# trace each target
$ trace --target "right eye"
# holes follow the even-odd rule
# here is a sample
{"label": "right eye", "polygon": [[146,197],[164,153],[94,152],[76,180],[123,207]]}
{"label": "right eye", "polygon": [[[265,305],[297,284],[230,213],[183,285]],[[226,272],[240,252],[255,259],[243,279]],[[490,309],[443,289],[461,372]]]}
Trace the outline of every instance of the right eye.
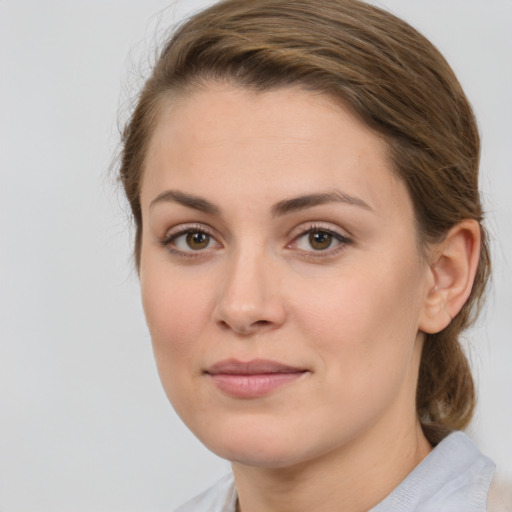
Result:
{"label": "right eye", "polygon": [[207,232],[200,229],[186,229],[170,234],[161,244],[168,248],[171,252],[191,256],[195,253],[199,253],[209,249],[219,248],[220,244]]}

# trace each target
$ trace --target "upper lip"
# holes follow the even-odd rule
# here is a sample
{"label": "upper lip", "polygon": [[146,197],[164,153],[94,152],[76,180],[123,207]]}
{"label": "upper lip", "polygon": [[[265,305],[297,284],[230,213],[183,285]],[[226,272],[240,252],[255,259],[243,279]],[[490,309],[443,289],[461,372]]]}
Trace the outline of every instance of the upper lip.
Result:
{"label": "upper lip", "polygon": [[294,373],[307,371],[306,369],[292,366],[270,360],[256,359],[245,362],[234,359],[228,359],[217,362],[205,370],[205,373],[214,375],[219,374],[246,375],[252,375],[278,373]]}

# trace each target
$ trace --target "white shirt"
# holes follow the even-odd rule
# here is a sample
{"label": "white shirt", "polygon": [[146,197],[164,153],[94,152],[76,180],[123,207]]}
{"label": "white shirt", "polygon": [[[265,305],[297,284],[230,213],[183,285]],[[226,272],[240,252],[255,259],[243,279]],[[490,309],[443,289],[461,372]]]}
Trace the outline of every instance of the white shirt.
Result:
{"label": "white shirt", "polygon": [[[434,449],[384,500],[374,507],[368,512],[485,512],[487,508],[487,497],[495,466],[491,460],[482,455],[472,440],[461,432],[453,432],[440,442]],[[212,487],[176,510],[175,512],[236,512],[237,494],[232,474],[226,476]]]}

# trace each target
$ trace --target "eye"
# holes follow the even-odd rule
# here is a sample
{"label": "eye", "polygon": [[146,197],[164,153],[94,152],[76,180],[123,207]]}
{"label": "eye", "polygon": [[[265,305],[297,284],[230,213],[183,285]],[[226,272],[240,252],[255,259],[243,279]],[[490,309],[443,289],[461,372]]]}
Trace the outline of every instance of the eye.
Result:
{"label": "eye", "polygon": [[220,245],[213,236],[202,229],[191,228],[185,229],[169,234],[161,243],[173,253],[191,255],[196,252],[199,253],[206,250],[220,247]]}
{"label": "eye", "polygon": [[293,240],[291,247],[302,251],[313,252],[320,252],[332,253],[337,247],[351,243],[349,239],[340,234],[328,229],[317,227],[311,227]]}

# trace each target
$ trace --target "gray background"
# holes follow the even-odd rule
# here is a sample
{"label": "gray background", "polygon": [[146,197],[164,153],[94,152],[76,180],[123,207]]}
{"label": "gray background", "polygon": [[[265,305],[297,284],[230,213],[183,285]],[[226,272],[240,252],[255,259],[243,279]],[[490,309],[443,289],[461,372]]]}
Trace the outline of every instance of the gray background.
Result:
{"label": "gray background", "polygon": [[[118,147],[117,119],[125,120],[130,98],[135,94],[163,30],[186,13],[210,2],[182,0],[170,6],[167,0],[25,0],[0,0],[0,508],[3,512],[168,511],[224,474],[229,465],[205,450],[188,432],[169,406],[158,381],[140,305],[137,280],[130,263],[130,230],[126,206],[108,169]],[[385,0],[380,3],[419,27],[440,48],[454,68],[477,112],[483,140],[482,186],[493,244],[495,271],[488,311],[467,337],[480,388],[480,406],[470,432],[485,453],[496,459],[501,477],[512,480],[511,344],[512,284],[510,273],[512,246],[511,175],[512,113],[512,0]]]}

